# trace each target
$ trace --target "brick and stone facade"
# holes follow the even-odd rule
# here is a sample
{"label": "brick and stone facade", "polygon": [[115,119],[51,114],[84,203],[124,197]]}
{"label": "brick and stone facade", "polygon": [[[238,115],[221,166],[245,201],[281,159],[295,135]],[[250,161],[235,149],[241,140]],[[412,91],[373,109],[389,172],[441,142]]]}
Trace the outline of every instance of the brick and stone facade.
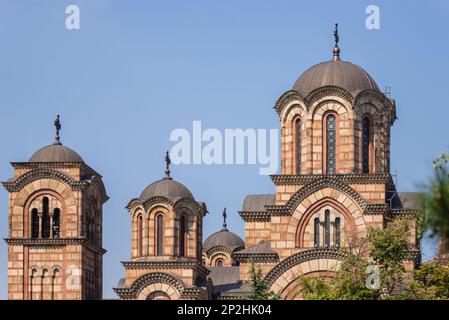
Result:
{"label": "brick and stone facade", "polygon": [[102,234],[103,204],[108,198],[100,175],[82,161],[81,157],[72,150],[62,145],[58,135],[55,143],[37,151],[28,162],[12,163],[14,176],[2,185],[9,191],[9,232],[6,240],[8,247],[8,298],[15,300],[27,299],[32,300],[63,299],[67,300],[90,299],[100,299],[102,295],[102,279],[103,261]]}
{"label": "brick and stone facade", "polygon": [[[417,210],[403,207],[390,174],[390,129],[396,118],[395,102],[378,90],[374,81],[363,69],[348,62],[340,61],[339,50],[336,45],[333,60],[316,65],[305,72],[298,80],[293,89],[283,94],[276,103],[275,109],[279,117],[281,130],[281,174],[271,176],[275,189],[275,195],[256,195],[247,197],[240,214],[245,223],[245,235],[246,249],[235,253],[235,258],[240,261],[240,280],[248,281],[250,261],[259,261],[272,291],[287,299],[297,298],[297,280],[300,275],[331,277],[345,257],[342,248],[349,246],[349,240],[363,236],[370,227],[384,228],[393,219],[400,216],[409,218],[413,223],[409,237],[411,251],[409,259],[403,263],[410,271],[419,261],[419,245],[416,232]],[[257,249],[264,243],[265,250]]]}
{"label": "brick and stone facade", "polygon": [[[206,205],[196,200],[190,190],[170,176],[168,152],[165,177],[145,188],[139,197],[132,199],[127,207],[131,222],[130,259],[123,261],[124,275],[114,290],[121,299],[134,300],[187,299],[234,299],[248,293],[251,262],[259,265],[271,290],[286,299],[299,299],[298,277],[302,275],[333,277],[345,256],[344,249],[352,239],[364,236],[370,227],[383,228],[393,219],[404,216],[411,221],[412,227],[409,235],[410,253],[404,264],[408,270],[413,270],[420,260],[420,255],[416,224],[418,210],[406,204],[406,199],[414,195],[397,192],[390,171],[390,130],[396,118],[395,101],[381,92],[372,77],[359,66],[341,60],[337,42],[333,51],[333,59],[311,67],[299,77],[292,89],[282,94],[275,105],[281,131],[281,173],[272,176],[273,194],[247,195],[239,213],[245,225],[245,241],[227,229],[225,211],[223,228],[212,235],[203,243],[203,218],[207,212]],[[28,162],[12,163],[15,175],[3,184],[9,193],[8,278],[8,295],[10,299],[99,299],[102,295],[102,206],[107,197],[100,175],[87,165],[78,154],[59,142],[59,120],[57,120],[57,137],[54,144],[38,150]]]}
{"label": "brick and stone facade", "polygon": [[122,262],[125,269],[125,278],[121,280],[119,287],[114,289],[120,298],[145,300],[160,299],[208,299],[211,291],[207,277],[209,270],[202,265],[202,224],[203,218],[207,211],[205,204],[196,201],[191,193],[185,186],[171,178],[169,168],[169,159],[167,154],[167,166],[166,175],[163,179],[150,184],[139,197],[131,200],[127,207],[132,221],[131,260]]}

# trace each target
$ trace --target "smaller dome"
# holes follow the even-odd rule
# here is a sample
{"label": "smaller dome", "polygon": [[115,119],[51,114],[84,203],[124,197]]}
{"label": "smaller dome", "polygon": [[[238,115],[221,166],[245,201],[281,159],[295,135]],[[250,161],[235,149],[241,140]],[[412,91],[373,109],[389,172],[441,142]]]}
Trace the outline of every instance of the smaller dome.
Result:
{"label": "smaller dome", "polygon": [[141,194],[139,198],[143,201],[153,197],[163,197],[167,198],[172,201],[175,201],[182,198],[188,198],[195,199],[189,189],[182,184],[170,178],[165,178],[155,182],[146,187]]}
{"label": "smaller dome", "polygon": [[46,146],[42,148],[37,151],[30,157],[29,162],[84,162],[81,156],[76,152],[70,148],[63,145],[59,143],[54,143],[54,144]]}
{"label": "smaller dome", "polygon": [[214,247],[218,246],[222,246],[230,250],[231,252],[238,248],[244,248],[245,245],[243,240],[236,234],[226,229],[223,229],[217,232],[216,232],[211,235],[204,241],[203,248],[206,251]]}

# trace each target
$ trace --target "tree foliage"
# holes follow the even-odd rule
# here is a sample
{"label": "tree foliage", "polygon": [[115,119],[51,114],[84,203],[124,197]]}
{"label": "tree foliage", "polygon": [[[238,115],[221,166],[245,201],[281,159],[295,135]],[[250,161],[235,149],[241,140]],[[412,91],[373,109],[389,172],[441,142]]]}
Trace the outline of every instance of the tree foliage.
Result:
{"label": "tree foliage", "polygon": [[248,297],[249,300],[275,300],[279,299],[279,296],[270,291],[268,285],[264,279],[263,275],[262,270],[260,266],[256,266],[253,262],[251,262],[250,271],[250,279],[251,283],[250,294]]}
{"label": "tree foliage", "polygon": [[[407,237],[409,229],[409,221],[402,219],[395,219],[388,224],[386,228],[382,229],[378,228],[370,228],[366,236],[349,242],[351,244],[347,250],[347,255],[336,272],[336,276],[326,282],[323,277],[311,278],[307,276],[300,277],[301,296],[305,299],[321,300],[324,299],[357,300],[374,299],[391,297],[394,290],[405,286],[405,273],[403,265],[403,261],[408,253],[408,246]],[[366,284],[367,276],[367,267],[374,264],[379,267],[379,274],[380,286],[375,289],[368,288]]]}
{"label": "tree foliage", "polygon": [[447,244],[449,237],[449,168],[448,170],[449,155],[443,154],[433,162],[434,172],[434,177],[425,185],[426,193],[423,200],[424,204],[424,228],[429,229],[432,236],[438,235],[443,239],[442,244]]}
{"label": "tree foliage", "polygon": [[415,272],[414,280],[419,284],[431,289],[435,297],[439,299],[449,299],[449,263],[442,263],[438,261],[432,261],[430,262],[423,263],[421,267]]}

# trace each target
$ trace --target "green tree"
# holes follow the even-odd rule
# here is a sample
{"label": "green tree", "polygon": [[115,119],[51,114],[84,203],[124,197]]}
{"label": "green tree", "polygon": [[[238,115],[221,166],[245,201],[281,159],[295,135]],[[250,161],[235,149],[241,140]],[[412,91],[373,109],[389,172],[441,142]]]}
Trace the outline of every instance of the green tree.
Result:
{"label": "green tree", "polygon": [[400,290],[404,286],[405,274],[403,261],[408,256],[409,252],[408,236],[410,229],[410,221],[404,218],[396,218],[388,223],[387,227],[383,229],[377,228],[371,228],[368,232],[368,237],[371,247],[369,255],[373,262],[379,266],[381,287],[378,293],[384,297],[390,296],[394,290]]}
{"label": "green tree", "polygon": [[[406,276],[403,265],[403,262],[408,253],[408,245],[407,238],[410,222],[405,219],[395,219],[388,224],[386,228],[382,229],[378,228],[370,228],[366,236],[359,239],[356,237],[350,241],[346,241],[350,244],[346,251],[347,255],[336,272],[336,276],[328,281],[321,277],[316,278],[305,276],[299,278],[300,290],[300,294],[304,299],[319,300],[333,299],[346,300],[357,300],[393,298],[392,292],[398,288],[402,289],[406,287]],[[366,285],[367,273],[366,275],[367,267],[373,264],[379,266],[380,287],[375,289],[369,289]]]}
{"label": "green tree", "polygon": [[420,268],[416,270],[414,278],[418,283],[430,288],[431,288],[434,293],[436,298],[441,299],[449,299],[449,263],[440,263],[437,261],[431,261],[422,264]]}
{"label": "green tree", "polygon": [[299,283],[301,288],[300,293],[302,298],[306,300],[330,300],[334,299],[334,294],[332,285],[326,282],[326,280],[322,277],[310,277],[304,276],[299,278]]}
{"label": "green tree", "polygon": [[434,172],[434,177],[425,185],[426,194],[423,200],[424,202],[424,227],[429,229],[431,233],[431,236],[440,236],[440,254],[449,253],[449,247],[449,172],[448,168],[449,156],[444,153],[433,162]]}
{"label": "green tree", "polygon": [[249,300],[275,300],[279,299],[279,296],[270,291],[268,285],[264,279],[262,271],[260,266],[256,266],[253,262],[251,262],[250,273],[250,279],[251,283],[250,294],[248,297]]}

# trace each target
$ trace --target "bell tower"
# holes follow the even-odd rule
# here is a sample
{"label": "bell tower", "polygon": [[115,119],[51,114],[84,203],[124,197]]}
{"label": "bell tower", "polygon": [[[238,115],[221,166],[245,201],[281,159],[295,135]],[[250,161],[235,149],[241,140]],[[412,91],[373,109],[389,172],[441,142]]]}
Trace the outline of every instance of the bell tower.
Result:
{"label": "bell tower", "polygon": [[131,199],[127,207],[131,220],[132,229],[131,250],[131,260],[122,262],[125,269],[125,277],[120,280],[118,287],[113,289],[121,299],[134,300],[176,300],[181,299],[190,300],[205,299],[209,297],[212,291],[207,281],[208,269],[201,264],[203,216],[208,212],[204,203],[196,201],[190,190],[185,186],[171,177],[170,172],[170,159],[167,150],[165,176],[160,180],[153,182],[144,189],[138,198]]}
{"label": "bell tower", "polygon": [[8,248],[8,299],[17,300],[59,300],[100,299],[102,295],[102,271],[103,255],[106,251],[102,247],[102,206],[108,199],[101,175],[88,166],[77,152],[61,144],[60,139],[61,122],[58,116],[55,122],[56,134],[54,143],[36,151],[27,162],[11,162],[14,172],[13,177],[2,183],[9,193],[9,232],[6,241]]}

